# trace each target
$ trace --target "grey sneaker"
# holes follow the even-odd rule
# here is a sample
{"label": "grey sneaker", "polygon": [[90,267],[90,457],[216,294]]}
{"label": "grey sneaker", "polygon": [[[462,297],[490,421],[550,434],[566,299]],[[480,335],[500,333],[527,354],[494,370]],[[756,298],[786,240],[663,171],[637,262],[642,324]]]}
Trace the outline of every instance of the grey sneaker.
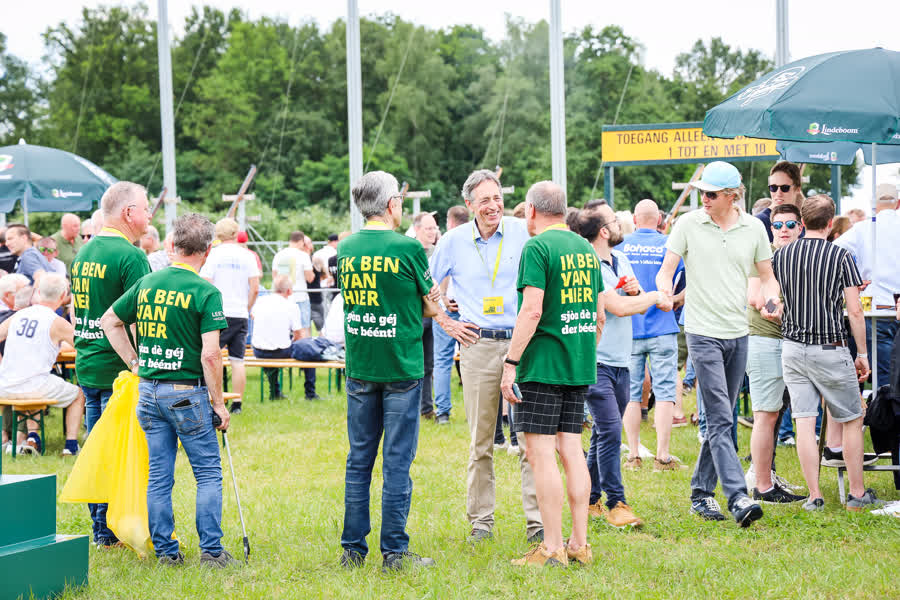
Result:
{"label": "grey sneaker", "polygon": [[749,527],[753,521],[760,519],[763,515],[763,511],[759,504],[755,502],[746,496],[741,496],[733,503],[730,509],[737,523],[743,528]]}
{"label": "grey sneaker", "polygon": [[482,541],[491,539],[493,535],[491,531],[484,529],[477,528],[473,528],[467,540],[471,543],[477,543]]}
{"label": "grey sneaker", "polygon": [[213,555],[210,553],[204,552],[201,554],[200,561],[201,566],[207,566],[219,568],[224,568],[235,565],[241,565],[240,561],[231,556],[227,551],[223,550],[219,555]]}
{"label": "grey sneaker", "polygon": [[885,504],[884,500],[878,500],[873,489],[867,488],[862,496],[858,498],[854,497],[852,494],[848,494],[848,499],[846,509],[849,511],[857,512],[861,511],[865,508],[879,508]]}
{"label": "grey sneaker", "polygon": [[806,501],[802,506],[804,510],[812,512],[817,511],[823,511],[825,503],[823,498],[818,498],[812,499]]}
{"label": "grey sneaker", "polygon": [[180,551],[175,555],[165,555],[158,558],[158,564],[162,566],[180,566],[184,564],[184,556]]}
{"label": "grey sneaker", "polygon": [[406,567],[431,567],[435,565],[435,561],[431,558],[423,557],[411,552],[406,551],[401,553],[394,553],[390,552],[383,555],[383,562],[382,571],[385,572],[401,570]]}
{"label": "grey sneaker", "polygon": [[340,559],[340,563],[343,568],[348,569],[356,568],[364,566],[365,562],[365,556],[359,552],[349,549],[345,549]]}

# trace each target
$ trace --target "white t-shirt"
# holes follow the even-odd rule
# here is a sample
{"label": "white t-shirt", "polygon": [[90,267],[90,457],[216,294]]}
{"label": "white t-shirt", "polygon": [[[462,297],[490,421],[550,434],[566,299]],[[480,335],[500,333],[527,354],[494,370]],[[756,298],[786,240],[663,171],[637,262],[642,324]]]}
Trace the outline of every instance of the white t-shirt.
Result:
{"label": "white t-shirt", "polygon": [[338,293],[332,301],[325,319],[321,335],[333,343],[343,345],[345,342],[344,317],[344,303],[342,294]]}
{"label": "white t-shirt", "polygon": [[293,286],[292,301],[297,302],[307,301],[309,297],[307,293],[307,283],[305,277],[305,271],[312,271],[313,269],[310,257],[307,253],[299,249],[288,246],[277,253],[273,259],[272,266],[273,277],[279,275],[285,275],[289,277]]}
{"label": "white t-shirt", "polygon": [[249,315],[248,309],[250,286],[250,278],[261,276],[254,256],[247,250],[235,243],[222,243],[212,249],[205,263],[200,271],[201,276],[211,281],[219,290],[222,294],[224,313],[226,317],[247,319]]}
{"label": "white t-shirt", "polygon": [[252,341],[253,347],[264,350],[276,350],[291,347],[293,331],[303,328],[299,306],[294,302],[278,294],[271,293],[259,298],[254,305],[251,311],[254,319]]}

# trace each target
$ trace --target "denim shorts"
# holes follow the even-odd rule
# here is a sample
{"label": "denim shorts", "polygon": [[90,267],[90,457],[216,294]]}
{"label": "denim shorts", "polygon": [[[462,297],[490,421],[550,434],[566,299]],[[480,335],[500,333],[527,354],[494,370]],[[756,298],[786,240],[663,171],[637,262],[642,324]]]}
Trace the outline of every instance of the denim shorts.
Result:
{"label": "denim shorts", "polygon": [[632,340],[632,348],[630,374],[631,381],[630,400],[634,402],[641,402],[646,362],[649,357],[652,388],[657,402],[675,402],[675,390],[678,365],[678,343],[677,334],[666,334],[654,337]]}
{"label": "denim shorts", "polygon": [[311,324],[311,303],[309,299],[302,301],[298,301],[297,304],[300,310],[301,320],[301,328],[309,328]]}
{"label": "denim shorts", "polygon": [[750,335],[748,341],[748,352],[746,370],[749,380],[752,411],[779,412],[783,405],[783,397],[785,386],[782,363],[782,350],[783,340],[769,337]]}

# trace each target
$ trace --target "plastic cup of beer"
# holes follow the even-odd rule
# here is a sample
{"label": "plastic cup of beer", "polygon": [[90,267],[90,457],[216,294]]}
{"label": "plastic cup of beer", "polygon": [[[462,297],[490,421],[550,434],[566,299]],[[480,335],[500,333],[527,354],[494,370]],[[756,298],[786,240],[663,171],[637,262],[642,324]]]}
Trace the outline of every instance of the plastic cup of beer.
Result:
{"label": "plastic cup of beer", "polygon": [[863,312],[871,312],[872,308],[872,296],[860,296],[860,300],[862,307]]}

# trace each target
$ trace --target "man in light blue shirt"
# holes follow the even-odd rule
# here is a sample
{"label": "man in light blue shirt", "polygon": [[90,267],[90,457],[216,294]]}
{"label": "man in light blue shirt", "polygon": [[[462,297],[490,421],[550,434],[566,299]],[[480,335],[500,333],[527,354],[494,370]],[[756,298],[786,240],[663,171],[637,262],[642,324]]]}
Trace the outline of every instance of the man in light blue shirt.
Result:
{"label": "man in light blue shirt", "polygon": [[[898,200],[897,186],[893,184],[881,184],[876,187],[876,224],[868,220],[857,223],[836,240],[835,244],[849,251],[855,258],[863,279],[873,282],[864,292],[873,297],[873,309],[893,310],[896,304],[893,297],[893,293],[900,293],[900,244],[897,240],[900,235],[900,204]],[[872,364],[877,373],[879,385],[889,381],[891,352],[894,338],[900,325],[896,320],[887,318],[877,320],[877,365]],[[867,343],[870,352],[876,342],[872,342],[871,321],[866,320]],[[873,256],[873,234],[875,238],[876,248]]]}
{"label": "man in light blue shirt", "polygon": [[[466,414],[470,432],[470,444],[467,477],[467,517],[471,526],[470,541],[475,542],[492,537],[494,521],[495,495],[493,460],[493,442],[500,399],[500,385],[504,361],[516,321],[518,300],[516,285],[521,251],[529,236],[524,221],[503,215],[503,197],[499,180],[490,170],[478,170],[470,174],[461,191],[466,205],[474,214],[474,221],[454,228],[441,238],[430,260],[432,278],[437,281],[450,277],[462,322],[473,323],[479,327],[479,341],[460,350],[460,363]],[[530,541],[542,541],[543,527],[537,502],[533,472],[523,452],[520,456],[523,506],[526,518],[527,536]]]}
{"label": "man in light blue shirt", "polygon": [[[588,461],[591,483],[589,514],[594,517],[605,516],[609,523],[617,527],[637,527],[643,524],[626,502],[619,459],[623,414],[630,397],[629,365],[632,359],[632,315],[646,312],[651,307],[655,306],[661,310],[671,311],[672,304],[668,297],[655,291],[648,293],[642,292],[626,254],[611,248],[623,241],[621,228],[611,208],[605,205],[581,212],[578,221],[578,232],[592,244],[600,260],[606,313],[606,322],[596,350],[597,370],[597,383],[589,387],[587,401],[593,420]],[[606,492],[606,507],[602,502],[602,493]]]}

